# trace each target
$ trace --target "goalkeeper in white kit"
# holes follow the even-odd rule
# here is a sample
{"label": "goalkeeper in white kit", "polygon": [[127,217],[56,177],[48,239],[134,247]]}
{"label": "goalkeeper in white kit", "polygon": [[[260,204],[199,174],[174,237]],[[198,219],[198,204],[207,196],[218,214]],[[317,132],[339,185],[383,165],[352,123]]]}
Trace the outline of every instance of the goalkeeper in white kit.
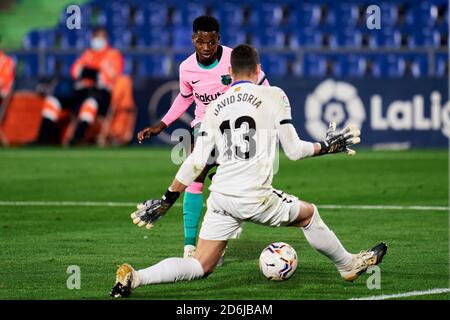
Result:
{"label": "goalkeeper in white kit", "polygon": [[206,211],[202,224],[195,256],[191,258],[169,258],[145,269],[135,270],[128,264],[121,264],[116,273],[116,282],[110,294],[114,297],[126,297],[137,287],[146,285],[198,279],[202,278],[213,272],[229,240],[240,236],[242,222],[247,221],[272,227],[287,226],[300,228],[309,244],[333,262],[344,280],[353,281],[370,266],[380,263],[387,250],[386,243],[381,243],[366,251],[356,254],[349,253],[321,218],[317,206],[272,188],[273,166],[279,140],[287,157],[292,160],[339,152],[356,153],[349,147],[360,142],[360,131],[348,125],[342,132],[336,132],[335,124],[331,124],[324,141],[319,143],[306,142],[300,139],[292,123],[290,102],[282,89],[275,87],[265,87],[256,85],[260,68],[258,52],[252,47],[247,45],[239,45],[232,51],[230,72],[234,82],[230,89],[210,104],[205,115],[194,152],[183,163],[171,185],[161,199],[155,200],[144,209],[134,212],[131,216],[135,224],[149,228],[165,214],[189,184],[193,182],[208,162],[213,161],[211,154],[216,148],[218,168],[212,180]]}

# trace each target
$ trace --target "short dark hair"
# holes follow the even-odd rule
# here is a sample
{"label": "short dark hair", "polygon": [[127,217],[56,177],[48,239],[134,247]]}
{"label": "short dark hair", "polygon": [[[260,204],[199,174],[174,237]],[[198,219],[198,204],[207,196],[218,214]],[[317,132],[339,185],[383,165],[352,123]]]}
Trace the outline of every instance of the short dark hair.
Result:
{"label": "short dark hair", "polygon": [[99,32],[103,32],[107,35],[109,35],[108,30],[106,27],[98,26],[94,28],[92,33],[93,35],[99,33]]}
{"label": "short dark hair", "polygon": [[196,18],[193,22],[193,33],[197,33],[198,31],[211,32],[215,31],[215,32],[219,33],[220,31],[220,26],[218,21],[215,17],[202,15]]}
{"label": "short dark hair", "polygon": [[260,62],[258,51],[253,47],[249,45],[245,44],[241,44],[236,47],[232,50],[231,57],[231,64],[232,70],[234,74],[247,74],[245,75],[253,74],[256,70],[257,66]]}

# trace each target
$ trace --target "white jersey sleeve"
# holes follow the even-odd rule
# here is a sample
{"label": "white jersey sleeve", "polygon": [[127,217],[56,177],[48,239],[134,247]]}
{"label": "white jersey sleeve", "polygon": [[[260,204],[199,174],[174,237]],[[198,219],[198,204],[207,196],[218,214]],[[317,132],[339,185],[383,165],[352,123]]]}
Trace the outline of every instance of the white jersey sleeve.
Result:
{"label": "white jersey sleeve", "polygon": [[198,177],[206,165],[213,149],[215,144],[214,140],[215,136],[215,132],[217,129],[214,125],[214,121],[211,116],[211,112],[207,111],[200,128],[193,152],[189,156],[183,163],[176,175],[176,179],[184,185],[188,186]]}
{"label": "white jersey sleeve", "polygon": [[283,89],[279,89],[279,102],[276,106],[279,108],[275,119],[281,145],[286,156],[291,160],[296,160],[314,155],[314,143],[304,141],[300,139],[292,121],[291,112],[291,108],[289,100]]}

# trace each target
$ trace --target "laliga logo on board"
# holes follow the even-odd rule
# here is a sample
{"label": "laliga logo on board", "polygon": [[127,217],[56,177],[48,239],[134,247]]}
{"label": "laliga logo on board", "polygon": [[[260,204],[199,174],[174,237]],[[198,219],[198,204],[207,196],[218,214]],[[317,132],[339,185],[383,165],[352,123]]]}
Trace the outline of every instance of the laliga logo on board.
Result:
{"label": "laliga logo on board", "polygon": [[[441,93],[437,91],[432,91],[429,98],[430,104],[426,105],[424,96],[419,94],[413,95],[411,100],[394,100],[383,106],[383,97],[378,94],[374,94],[369,97],[369,105],[367,111],[370,117],[370,129],[376,131],[413,131],[420,132],[441,131],[442,135],[448,138],[450,137],[450,101],[443,101]],[[329,79],[319,84],[312,94],[308,95],[305,105],[306,129],[311,136],[317,140],[323,139],[326,133],[329,122],[334,121],[339,128],[351,123],[360,129],[366,117],[366,112],[362,101],[358,95],[356,88],[348,83]]]}
{"label": "laliga logo on board", "polygon": [[318,85],[312,94],[308,95],[305,105],[306,125],[306,129],[313,138],[319,141],[325,137],[329,122],[335,122],[338,127],[344,127],[350,123],[360,129],[366,117],[364,107],[362,102],[358,95],[355,87],[348,83],[340,81],[336,81],[329,79]]}

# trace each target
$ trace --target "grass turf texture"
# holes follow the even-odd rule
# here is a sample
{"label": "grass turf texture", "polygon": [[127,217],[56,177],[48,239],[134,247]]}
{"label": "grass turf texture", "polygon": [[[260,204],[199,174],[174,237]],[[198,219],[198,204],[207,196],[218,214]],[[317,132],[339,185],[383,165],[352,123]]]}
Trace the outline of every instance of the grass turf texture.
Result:
{"label": "grass turf texture", "polygon": [[[224,266],[204,280],[149,286],[137,289],[131,298],[141,299],[342,299],[449,287],[449,217],[447,211],[321,209],[321,215],[349,251],[358,252],[382,241],[388,242],[388,253],[381,265],[381,290],[369,290],[366,285],[369,274],[363,275],[353,283],[343,282],[332,264],[308,245],[301,231],[294,228],[270,228],[246,223],[241,239],[230,242]],[[40,206],[4,205],[0,205],[0,299],[106,299],[114,282],[116,266],[127,261],[137,268],[147,267],[167,257],[183,255],[183,227],[181,206],[176,206],[149,231],[135,227],[128,216],[134,207]],[[170,161],[170,149],[130,148],[126,149],[0,149],[0,201],[95,201],[138,202],[151,197],[158,198],[170,183],[177,169]],[[292,162],[281,156],[280,171],[274,178],[274,186],[318,205],[413,205],[448,206],[448,150],[384,152],[359,151],[354,158],[343,155],[337,155]],[[283,241],[293,245],[299,255],[299,269],[290,280],[283,282],[270,282],[263,277],[258,268],[259,254],[266,245],[275,241]],[[78,265],[81,270],[81,290],[68,290],[65,284],[69,276],[66,272],[69,265]],[[449,293],[411,298],[412,299],[449,299]]]}

